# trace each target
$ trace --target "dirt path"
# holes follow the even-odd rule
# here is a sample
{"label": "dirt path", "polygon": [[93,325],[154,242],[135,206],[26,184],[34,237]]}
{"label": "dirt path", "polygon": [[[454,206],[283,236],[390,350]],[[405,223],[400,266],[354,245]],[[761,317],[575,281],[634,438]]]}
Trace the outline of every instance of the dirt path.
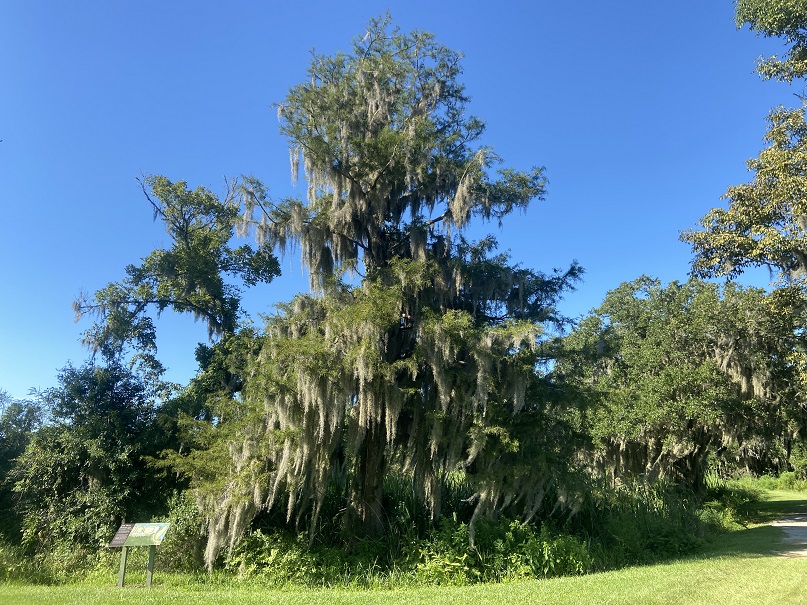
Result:
{"label": "dirt path", "polygon": [[788,515],[772,523],[771,525],[782,529],[784,534],[780,548],[775,551],[782,556],[787,557],[807,557],[807,515],[806,513]]}

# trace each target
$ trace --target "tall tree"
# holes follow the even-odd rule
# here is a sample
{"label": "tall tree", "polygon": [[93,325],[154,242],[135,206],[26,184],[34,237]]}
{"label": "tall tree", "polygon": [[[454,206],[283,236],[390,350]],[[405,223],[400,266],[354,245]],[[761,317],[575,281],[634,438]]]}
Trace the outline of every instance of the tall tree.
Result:
{"label": "tall tree", "polygon": [[[382,533],[385,523],[383,482],[392,467],[412,475],[414,488],[436,518],[440,510],[440,483],[447,473],[462,468],[476,484],[476,516],[513,506],[529,517],[553,475],[524,457],[530,450],[509,433],[524,415],[541,407],[526,396],[538,359],[535,346],[545,322],[562,322],[553,305],[583,272],[577,265],[547,275],[514,265],[490,237],[474,244],[462,235],[472,218],[498,221],[545,195],[543,170],[494,169],[500,160],[489,147],[478,146],[484,123],[466,113],[467,96],[460,81],[460,56],[423,32],[402,33],[383,18],[373,20],[348,53],[314,57],[305,83],[295,86],[278,108],[282,131],[289,139],[293,177],[302,163],[307,183],[307,199],[273,202],[258,179],[244,179],[241,190],[244,207],[242,230],[254,229],[260,245],[274,247],[298,246],[311,277],[313,295],[300,295],[268,321],[260,352],[248,373],[244,395],[261,413],[250,431],[232,446],[231,482],[212,501],[208,563],[222,546],[239,538],[254,514],[284,494],[289,515],[311,509],[314,528],[329,481],[343,481],[346,503],[345,530],[350,535]],[[520,451],[519,464],[497,464]]]}
{"label": "tall tree", "polygon": [[[230,434],[229,413],[243,384],[240,360],[245,353],[240,345],[254,339],[251,329],[242,329],[241,291],[243,287],[270,281],[280,273],[277,259],[267,247],[231,246],[239,213],[235,182],[229,182],[225,196],[221,199],[203,186],[190,191],[185,181],[172,182],[163,176],[151,176],[141,181],[141,187],[154,212],[154,218],[162,222],[171,241],[170,248],[154,250],[138,265],[127,265],[125,279],[110,284],[90,297],[83,295],[74,303],[77,319],[87,314],[97,319],[85,333],[85,343],[115,368],[126,361],[140,370],[151,384],[164,371],[157,357],[157,341],[153,316],[167,310],[191,314],[206,324],[214,346],[200,345],[196,351],[201,373],[192,387],[163,405],[154,420],[166,434],[176,438],[162,443],[163,454],[171,458],[171,452],[187,450],[188,435],[182,432],[182,426],[193,425],[190,433],[214,434],[217,441],[220,432]],[[56,432],[59,439],[72,437],[62,432]]]}

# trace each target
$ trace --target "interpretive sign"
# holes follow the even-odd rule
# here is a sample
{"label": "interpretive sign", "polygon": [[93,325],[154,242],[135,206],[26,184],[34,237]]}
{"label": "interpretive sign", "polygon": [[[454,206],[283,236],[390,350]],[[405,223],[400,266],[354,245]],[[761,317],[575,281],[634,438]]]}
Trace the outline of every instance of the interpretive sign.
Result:
{"label": "interpretive sign", "polygon": [[170,524],[166,523],[124,523],[119,528],[108,547],[139,546],[144,546],[159,545],[164,539]]}
{"label": "interpretive sign", "polygon": [[123,523],[120,527],[113,538],[109,545],[110,548],[123,547],[126,541],[135,525],[134,523]]}
{"label": "interpretive sign", "polygon": [[161,544],[169,527],[169,523],[135,523],[125,541],[124,546],[149,546]]}
{"label": "interpretive sign", "polygon": [[128,551],[129,547],[144,546],[149,547],[146,581],[146,586],[151,587],[156,546],[162,543],[169,528],[170,524],[166,523],[125,523],[120,526],[108,547],[122,547],[118,586],[122,588],[124,584]]}

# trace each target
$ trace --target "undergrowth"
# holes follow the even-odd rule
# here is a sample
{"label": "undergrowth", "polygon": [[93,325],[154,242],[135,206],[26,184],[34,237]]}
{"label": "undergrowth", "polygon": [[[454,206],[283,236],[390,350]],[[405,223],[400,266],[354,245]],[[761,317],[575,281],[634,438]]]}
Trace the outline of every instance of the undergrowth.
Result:
{"label": "undergrowth", "polygon": [[[677,559],[697,551],[715,534],[745,526],[749,507],[764,496],[765,488],[800,485],[787,477],[757,480],[710,481],[705,497],[668,484],[627,483],[617,487],[593,486],[575,516],[557,517],[544,511],[539,522],[524,524],[508,518],[476,522],[474,544],[470,544],[468,520],[455,513],[444,517],[435,527],[419,528],[412,503],[400,504],[387,536],[376,540],[356,540],[348,549],[336,539],[330,543],[322,536],[309,546],[309,535],[264,523],[247,534],[232,552],[226,553],[212,576],[201,572],[200,555],[202,544],[201,517],[190,500],[179,495],[172,500],[170,535],[158,552],[156,573],[182,582],[251,583],[275,587],[315,587],[390,588],[425,585],[461,585],[580,574],[638,564]],[[49,553],[33,553],[0,541],[0,582],[55,584],[78,582],[108,584],[117,574],[119,550],[59,545]],[[145,568],[146,548],[130,551],[130,570]]]}

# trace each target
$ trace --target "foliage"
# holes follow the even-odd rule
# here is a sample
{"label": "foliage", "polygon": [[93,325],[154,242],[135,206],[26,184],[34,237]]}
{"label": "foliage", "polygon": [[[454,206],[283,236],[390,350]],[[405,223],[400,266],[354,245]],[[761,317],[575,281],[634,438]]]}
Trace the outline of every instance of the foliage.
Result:
{"label": "foliage", "polygon": [[800,438],[793,443],[789,455],[790,470],[793,472],[795,480],[807,480],[807,445],[804,440],[805,439]]}
{"label": "foliage", "polygon": [[807,491],[807,480],[800,478],[792,471],[783,472],[776,476],[772,475],[764,475],[757,477],[740,478],[735,481],[740,485],[750,489],[755,488],[759,490],[765,490],[772,491],[777,490],[801,492]]}
{"label": "foliage", "polygon": [[803,309],[792,301],[789,290],[767,293],[757,289],[743,289],[729,283],[724,288],[696,281],[662,287],[658,281],[643,277],[609,292],[604,302],[565,340],[566,354],[556,365],[567,381],[588,387],[587,423],[594,442],[597,468],[613,480],[624,475],[644,475],[649,479],[668,478],[702,488],[710,453],[722,454],[729,466],[742,465],[757,472],[770,468],[781,468],[787,462],[777,457],[777,443],[788,443],[803,422],[802,386],[804,363],[796,330],[803,320]]}
{"label": "foliage", "polygon": [[422,542],[418,548],[419,560],[414,572],[418,583],[460,585],[478,582],[493,582],[531,578],[543,578],[564,575],[575,575],[590,571],[593,566],[593,559],[585,543],[573,536],[554,533],[545,524],[539,531],[533,526],[503,519],[496,522],[488,521],[479,523],[476,543],[472,548],[468,543],[468,525],[455,523],[449,518],[444,518],[438,531],[427,541]]}
{"label": "foliage", "polygon": [[[277,260],[267,247],[253,248],[247,245],[236,248],[230,247],[239,211],[235,194],[237,182],[230,182],[223,201],[203,186],[191,191],[184,181],[172,182],[161,176],[151,176],[141,183],[145,195],[154,210],[154,216],[163,222],[173,246],[166,250],[156,250],[147,256],[139,266],[131,265],[126,268],[127,277],[95,293],[93,298],[82,296],[73,304],[78,317],[88,313],[99,318],[85,334],[85,343],[111,363],[121,363],[131,352],[130,364],[137,367],[154,381],[163,370],[156,357],[156,334],[150,310],[155,309],[158,314],[168,309],[181,313],[190,313],[207,324],[210,337],[218,340],[211,346],[200,345],[196,351],[201,371],[189,389],[169,400],[156,417],[156,425],[165,438],[160,448],[141,453],[156,467],[166,471],[172,462],[178,474],[192,479],[200,474],[199,464],[191,472],[187,467],[204,458],[202,474],[225,474],[221,455],[227,446],[224,440],[237,425],[230,417],[239,418],[235,395],[242,387],[244,359],[249,353],[254,334],[250,329],[241,327],[241,287],[269,281],[280,273]],[[196,447],[196,455],[186,458],[189,448]],[[158,461],[157,454],[162,451],[163,463]],[[228,274],[235,282],[224,280]]]}
{"label": "foliage", "polygon": [[578,514],[567,523],[568,530],[588,540],[595,569],[608,569],[672,559],[700,550],[703,546],[706,527],[699,518],[701,501],[692,491],[666,481],[647,482],[642,480],[632,480],[612,485],[601,481],[592,483]]}
{"label": "foliage", "polygon": [[736,0],[736,21],[739,28],[747,24],[751,30],[764,36],[781,38],[789,47],[784,57],[773,56],[760,61],[757,70],[766,79],[775,79],[790,82],[794,79],[803,78],[807,75],[807,7],[799,0]]}
{"label": "foliage", "polygon": [[444,518],[440,526],[427,538],[413,542],[400,557],[391,557],[375,547],[379,544],[373,541],[364,543],[359,551],[348,553],[339,548],[323,547],[310,548],[304,536],[295,537],[276,532],[265,534],[259,530],[250,533],[237,545],[227,563],[227,568],[241,577],[272,585],[391,587],[406,585],[464,585],[476,583],[583,573],[591,568],[592,560],[585,545],[578,539],[567,535],[555,535],[546,529],[537,532],[532,526],[506,520],[479,523],[479,544],[475,547],[469,546],[467,524]]}
{"label": "foliage", "polygon": [[20,546],[11,544],[4,538],[0,536],[0,585],[7,582],[22,582],[34,584],[48,583],[49,577],[42,570],[40,566],[28,556]]}
{"label": "foliage", "polygon": [[[547,513],[541,525],[506,519],[478,520],[475,546],[469,544],[469,524],[455,516],[445,514],[438,526],[420,535],[413,528],[396,538],[362,539],[350,552],[337,543],[309,545],[307,535],[273,528],[271,523],[249,531],[230,553],[219,572],[199,578],[191,551],[201,556],[199,537],[200,517],[191,497],[175,495],[169,519],[173,526],[157,555],[159,581],[181,586],[224,585],[272,586],[285,589],[307,587],[385,589],[431,585],[456,586],[568,575],[677,558],[703,549],[708,531],[737,529],[725,520],[742,520],[751,500],[759,499],[759,493],[729,481],[711,485],[705,505],[686,491],[669,484],[636,482],[615,487],[592,483],[579,512],[555,529]],[[18,581],[43,583],[83,581],[112,585],[117,568],[117,557],[87,551],[61,542],[51,553],[40,553],[32,567],[30,556],[12,548],[0,549],[0,556]],[[141,569],[145,563],[144,551],[132,553],[131,569]],[[396,511],[406,504],[406,498],[395,502]]]}
{"label": "foliage", "polygon": [[0,539],[4,538],[13,542],[18,541],[21,528],[21,518],[13,494],[13,482],[10,475],[18,457],[23,453],[32,436],[40,425],[42,410],[35,402],[15,400],[0,390]]}
{"label": "foliage", "polygon": [[333,583],[343,573],[339,564],[327,563],[335,554],[337,559],[341,559],[338,549],[327,553],[322,550],[318,553],[309,548],[305,536],[295,537],[280,533],[265,534],[258,529],[241,540],[228,559],[226,569],[248,578],[260,577],[261,581],[278,587],[291,584],[313,586]]}
{"label": "foliage", "polygon": [[[770,145],[748,163],[748,169],[755,173],[751,183],[729,188],[724,198],[728,200],[728,209],[714,208],[700,221],[700,229],[683,232],[682,239],[691,245],[695,256],[692,272],[698,277],[737,276],[747,267],[766,266],[778,275],[782,282],[794,282],[803,286],[807,272],[805,189],[804,161],[806,132],[804,108],[790,109],[779,107],[768,116],[769,127],[764,139]],[[807,73],[807,9],[802,2],[794,0],[738,0],[736,4],[736,18],[738,26],[746,24],[754,31],[765,36],[781,38],[789,48],[784,57],[773,56],[760,61],[757,71],[764,77],[787,81],[803,79]]]}
{"label": "foliage", "polygon": [[701,229],[687,231],[682,234],[682,239],[691,244],[695,257],[692,270],[696,276],[705,277],[724,276],[735,277],[748,267],[765,266],[776,272],[783,282],[803,285],[807,272],[807,194],[807,179],[803,159],[807,150],[807,127],[804,108],[794,109],[777,108],[768,117],[769,128],[764,139],[771,144],[747,164],[754,173],[753,182],[729,188],[725,196],[729,204],[727,209],[714,208],[700,220]]}
{"label": "foliage", "polygon": [[225,281],[224,275],[229,275],[248,285],[269,281],[280,273],[277,259],[265,248],[253,249],[247,245],[232,249],[229,244],[233,235],[238,215],[238,205],[234,195],[236,183],[228,183],[228,193],[222,201],[207,188],[199,187],[191,192],[184,181],[172,182],[162,176],[149,176],[140,184],[154,211],[154,217],[162,221],[172,242],[171,249],[152,251],[139,266],[126,266],[126,278],[99,291],[91,298],[82,294],[74,304],[77,319],[86,314],[96,315],[99,319],[85,334],[85,343],[108,359],[118,359],[129,346],[134,346],[136,362],[158,374],[162,369],[156,359],[156,333],[149,309],[154,307],[159,314],[166,309],[181,313],[189,313],[206,323],[211,336],[235,333],[240,317],[240,286]]}
{"label": "foliage", "polygon": [[40,552],[50,551],[60,544],[69,544],[75,551],[84,547],[92,550],[108,542],[121,521],[140,514],[147,517],[161,506],[160,487],[144,468],[142,457],[163,447],[159,433],[154,431],[155,404],[151,390],[138,376],[119,366],[100,367],[88,364],[78,369],[68,365],[59,375],[60,385],[43,393],[41,406],[49,410],[53,422],[37,431],[19,457],[11,474],[22,518],[23,544]]}
{"label": "foliage", "polygon": [[711,472],[707,481],[707,489],[703,504],[699,512],[700,519],[714,532],[721,532],[734,531],[748,526],[749,520],[749,511],[753,505],[765,499],[765,492],[762,481],[745,476],[744,478],[727,480]]}
{"label": "foliage", "polygon": [[203,534],[204,524],[204,519],[191,492],[187,491],[180,492],[176,491],[168,502],[168,511],[166,522],[170,523],[170,529],[160,547],[161,569],[176,571],[193,572],[201,569],[203,565],[204,538]]}
{"label": "foliage", "polygon": [[[807,210],[805,204],[807,185],[804,168],[807,136],[804,107],[789,110],[781,107],[772,111],[768,118],[769,127],[764,139],[769,145],[747,164],[754,176],[750,183],[729,188],[724,198],[728,200],[728,208],[714,208],[700,220],[700,229],[683,232],[681,238],[692,246],[695,256],[691,272],[698,277],[736,277],[750,267],[766,267],[777,277],[776,289],[769,298],[772,304],[768,306],[771,321],[759,322],[760,326],[782,344],[772,349],[758,341],[749,343],[758,349],[762,359],[767,356],[774,373],[787,373],[792,386],[789,393],[785,390],[779,397],[780,401],[790,400],[790,410],[797,410],[803,406],[804,381],[805,287],[807,280]],[[746,25],[762,35],[782,38],[789,47],[784,57],[774,56],[761,61],[757,69],[762,76],[790,82],[807,76],[807,9],[802,2],[787,0],[737,0],[736,12],[738,26]],[[803,429],[802,409],[774,421],[775,431],[747,437],[743,452],[735,452],[735,457],[767,458],[767,464],[746,466],[750,472],[782,471],[787,469],[794,437]],[[780,424],[783,419],[789,421],[786,429]]]}
{"label": "foliage", "polygon": [[[703,549],[709,533],[737,528],[719,523],[716,519],[740,518],[744,504],[759,498],[759,493],[735,486],[723,490],[711,489],[705,502],[686,489],[668,483],[635,481],[614,486],[591,482],[578,512],[569,518],[543,511],[541,523],[524,523],[504,517],[494,520],[478,520],[474,545],[469,542],[470,524],[455,514],[444,514],[437,526],[420,533],[412,521],[394,538],[364,539],[350,552],[336,544],[317,543],[311,547],[305,535],[273,529],[271,525],[247,533],[226,558],[225,569],[242,579],[270,585],[341,586],[384,588],[415,585],[461,585],[584,573],[592,571],[677,558]],[[391,488],[388,492],[402,495],[393,508],[402,512],[396,520],[406,526],[407,495]],[[552,517],[563,523],[559,528],[553,524]]]}

